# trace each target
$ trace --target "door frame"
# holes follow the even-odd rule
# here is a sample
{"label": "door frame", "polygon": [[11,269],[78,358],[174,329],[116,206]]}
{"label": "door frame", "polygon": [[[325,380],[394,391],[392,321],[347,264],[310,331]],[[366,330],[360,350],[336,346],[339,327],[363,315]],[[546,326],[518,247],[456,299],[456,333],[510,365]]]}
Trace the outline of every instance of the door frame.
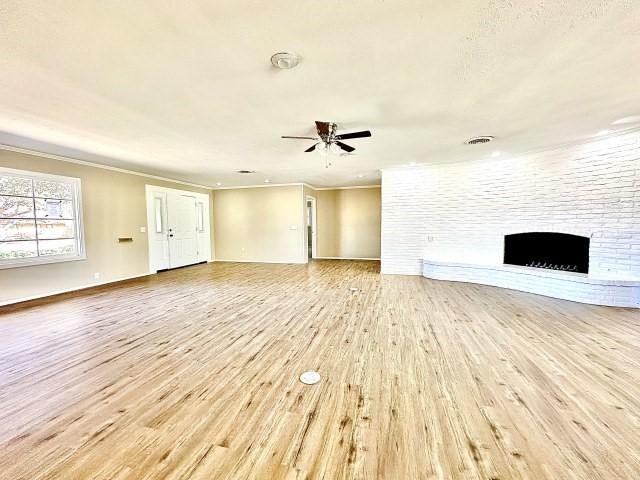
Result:
{"label": "door frame", "polygon": [[[317,202],[316,197],[310,195],[306,195],[305,200],[305,218],[307,213],[307,203],[311,200],[312,218],[312,237],[311,239],[312,243],[312,254],[311,258],[313,259],[317,258]],[[307,245],[305,245],[305,254],[308,262],[308,238],[307,240]],[[307,222],[305,222],[305,230],[307,227]]]}
{"label": "door frame", "polygon": [[[145,193],[147,220],[146,230],[148,243],[148,257],[149,273],[152,274],[163,268],[158,268],[158,261],[155,257],[154,245],[155,241],[153,237],[155,229],[155,215],[154,192],[160,192],[178,194],[184,194],[195,197],[198,200],[202,201],[204,209],[203,222],[203,232],[196,233],[200,237],[201,235],[203,240],[208,246],[207,253],[204,259],[208,262],[213,261],[212,231],[210,205],[210,195],[192,191],[162,187],[155,185],[145,184]],[[166,210],[163,217],[168,218]],[[168,205],[164,204],[167,210]],[[168,236],[166,242],[168,243]]]}

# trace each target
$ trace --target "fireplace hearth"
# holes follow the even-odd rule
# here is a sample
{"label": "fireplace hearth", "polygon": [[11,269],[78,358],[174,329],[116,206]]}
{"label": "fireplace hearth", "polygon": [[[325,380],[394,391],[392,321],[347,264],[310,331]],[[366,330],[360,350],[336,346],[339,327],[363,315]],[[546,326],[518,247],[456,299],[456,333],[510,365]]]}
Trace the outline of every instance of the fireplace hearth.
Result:
{"label": "fireplace hearth", "polygon": [[506,264],[587,274],[589,269],[589,249],[590,239],[586,237],[564,233],[548,232],[527,232],[506,235],[504,239],[504,263]]}

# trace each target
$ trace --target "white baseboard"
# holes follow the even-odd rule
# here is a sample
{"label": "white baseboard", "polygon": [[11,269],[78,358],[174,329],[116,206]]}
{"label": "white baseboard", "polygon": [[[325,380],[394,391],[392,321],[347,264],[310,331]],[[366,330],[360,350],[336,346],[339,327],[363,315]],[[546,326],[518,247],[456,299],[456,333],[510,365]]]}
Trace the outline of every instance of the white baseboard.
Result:
{"label": "white baseboard", "polygon": [[318,259],[339,260],[353,260],[372,261],[379,261],[380,257],[375,258],[363,257],[314,257],[314,259]]}
{"label": "white baseboard", "polygon": [[148,273],[140,274],[106,281],[89,284],[70,288],[61,290],[57,290],[21,298],[8,300],[4,301],[0,301],[0,307],[23,302],[57,295],[85,289],[123,281],[147,276],[155,274],[157,272],[150,272]]}

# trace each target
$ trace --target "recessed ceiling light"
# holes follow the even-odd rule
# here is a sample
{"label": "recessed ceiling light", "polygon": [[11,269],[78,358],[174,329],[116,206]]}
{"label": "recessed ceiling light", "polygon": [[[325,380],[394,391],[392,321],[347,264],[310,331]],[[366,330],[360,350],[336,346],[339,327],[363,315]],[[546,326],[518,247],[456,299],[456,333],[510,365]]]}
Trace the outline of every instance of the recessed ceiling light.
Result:
{"label": "recessed ceiling light", "polygon": [[300,59],[299,55],[294,53],[284,52],[278,52],[271,57],[271,62],[274,67],[281,69],[290,69],[296,67],[299,63]]}
{"label": "recessed ceiling light", "polygon": [[222,186],[222,183],[220,182],[216,182],[216,186]]}
{"label": "recessed ceiling light", "polygon": [[496,137],[492,136],[487,136],[477,136],[469,139],[465,141],[465,144],[470,145],[484,144],[487,143],[491,142]]}
{"label": "recessed ceiling light", "polygon": [[366,175],[362,174],[358,174],[357,176],[358,178],[362,178]]}
{"label": "recessed ceiling light", "polygon": [[640,115],[631,115],[633,116],[629,116],[618,119],[611,123],[613,125],[629,124],[634,123],[640,123]]}
{"label": "recessed ceiling light", "polygon": [[501,152],[499,151],[494,151],[493,153],[492,151],[491,157],[497,157],[501,155]]}

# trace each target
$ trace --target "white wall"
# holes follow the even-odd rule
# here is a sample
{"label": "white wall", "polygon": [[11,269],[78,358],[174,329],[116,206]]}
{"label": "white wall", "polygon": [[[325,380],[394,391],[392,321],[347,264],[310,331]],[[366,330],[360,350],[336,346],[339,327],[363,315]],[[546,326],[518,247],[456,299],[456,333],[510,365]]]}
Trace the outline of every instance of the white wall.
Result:
{"label": "white wall", "polygon": [[503,238],[505,234],[528,231],[558,231],[591,237],[590,275],[606,277],[640,277],[640,137],[637,133],[621,137],[604,139],[587,144],[517,157],[507,156],[464,163],[385,169],[382,178],[382,273],[421,274],[421,258],[478,263],[501,264],[503,257]]}

